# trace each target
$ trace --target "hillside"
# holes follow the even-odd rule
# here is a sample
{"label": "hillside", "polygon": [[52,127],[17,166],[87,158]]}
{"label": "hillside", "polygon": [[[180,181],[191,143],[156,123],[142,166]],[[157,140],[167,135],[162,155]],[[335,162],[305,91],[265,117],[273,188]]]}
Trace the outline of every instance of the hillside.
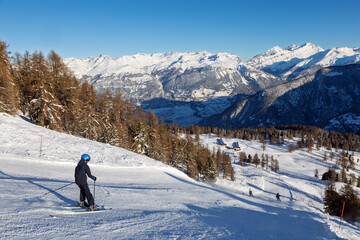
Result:
{"label": "hillside", "polygon": [[[285,146],[267,145],[265,153],[276,156],[280,163],[280,170],[277,174],[251,165],[240,167],[234,157],[235,183],[219,179],[214,185],[194,181],[181,172],[149,158],[118,148],[77,137],[52,131],[32,124],[19,117],[14,117],[0,113],[0,193],[1,198],[0,205],[0,238],[5,239],[124,239],[264,239],[268,238],[283,239],[358,239],[360,235],[359,225],[354,226],[345,222],[339,228],[339,218],[330,216],[324,213],[322,200],[325,183],[313,177],[313,172],[316,167],[321,174],[333,163],[321,161],[323,151],[311,153],[302,150],[289,154]],[[67,208],[76,204],[79,192],[75,184],[45,196],[49,191],[72,182],[74,169],[80,156],[84,151],[93,156],[90,165],[93,175],[97,176],[95,200],[97,204],[113,208],[111,211],[81,214]],[[257,142],[239,141],[242,150],[249,154],[260,153],[261,145]],[[215,146],[216,137],[203,135],[200,140],[210,148]],[[233,156],[237,156],[238,152],[221,147],[222,151],[227,151]],[[276,202],[275,195],[279,191],[282,202]],[[247,196],[250,187],[253,191],[254,197]],[[230,145],[236,139],[224,139]],[[359,166],[357,162],[355,173],[359,176]],[[89,180],[91,191],[93,182]],[[359,153],[355,153],[356,158],[360,157]]]}
{"label": "hillside", "polygon": [[304,125],[317,126],[330,131],[336,131],[346,133],[360,133],[360,123],[359,119],[360,113],[359,105],[360,77],[360,64],[352,64],[352,65],[323,68],[314,74],[304,76],[290,82],[266,89],[246,98],[239,100],[221,114],[213,116],[199,123],[204,126],[215,126],[225,128],[256,127],[261,126],[298,125]]}

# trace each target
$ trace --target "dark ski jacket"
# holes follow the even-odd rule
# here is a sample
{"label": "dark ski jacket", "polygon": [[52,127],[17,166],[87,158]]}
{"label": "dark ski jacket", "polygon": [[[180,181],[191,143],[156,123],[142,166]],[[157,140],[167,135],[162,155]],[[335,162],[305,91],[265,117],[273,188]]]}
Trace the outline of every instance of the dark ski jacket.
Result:
{"label": "dark ski jacket", "polygon": [[77,185],[83,185],[87,184],[87,176],[92,179],[94,179],[94,177],[91,173],[90,169],[86,162],[84,160],[80,160],[76,168],[75,169],[75,181]]}

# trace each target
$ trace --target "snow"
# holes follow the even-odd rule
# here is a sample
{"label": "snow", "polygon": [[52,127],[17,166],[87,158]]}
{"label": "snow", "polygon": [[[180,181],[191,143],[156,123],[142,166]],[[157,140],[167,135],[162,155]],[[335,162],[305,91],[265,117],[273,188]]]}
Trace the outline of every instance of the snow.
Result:
{"label": "snow", "polygon": [[307,43],[301,46],[293,45],[290,46],[285,49],[282,49],[278,46],[272,48],[262,54],[258,55],[251,59],[246,62],[248,64],[259,69],[262,69],[266,67],[274,64],[276,68],[280,67],[281,69],[285,69],[290,66],[287,64],[278,64],[280,63],[289,62],[291,63],[294,59],[298,60],[307,58],[319,52],[324,51],[321,47],[311,43]]}
{"label": "snow", "polygon": [[[278,239],[360,239],[360,227],[343,222],[339,228],[339,218],[327,215],[323,211],[322,198],[325,184],[312,176],[316,167],[321,175],[330,163],[321,162],[323,150],[310,153],[303,151],[288,153],[286,146],[268,145],[265,152],[276,157],[280,163],[280,172],[275,173],[252,166],[240,167],[235,161],[234,166],[236,180],[232,182],[221,179],[212,184],[201,183],[191,179],[183,173],[150,158],[108,145],[56,132],[31,124],[22,117],[13,117],[0,112],[0,239],[267,239],[271,238]],[[82,153],[88,153],[92,158],[89,164],[92,172],[97,177],[95,203],[113,208],[109,211],[80,214],[67,207],[76,205],[79,195],[79,190],[75,184],[46,195],[49,191],[73,182],[74,169]],[[247,154],[261,153],[261,144],[254,141],[249,142],[236,139],[223,139],[229,145],[236,140]],[[212,149],[215,144],[216,136],[202,134],[201,141]],[[222,151],[227,151],[235,158],[238,153],[221,146]],[[280,193],[282,202],[276,202],[275,197],[276,192]],[[89,187],[93,192],[93,181],[89,180]],[[247,196],[251,187],[254,197]],[[359,165],[356,164],[358,174]]]}
{"label": "snow", "polygon": [[304,75],[310,74],[312,70],[314,72],[323,67],[336,66],[343,66],[348,64],[359,63],[360,61],[360,48],[337,47],[325,50],[315,44],[307,43],[300,46],[292,45],[283,50],[278,46],[271,49],[262,54],[256,56],[245,63],[256,68],[271,72],[284,78],[290,77],[290,79]]}
{"label": "snow", "polygon": [[179,53],[175,52],[150,54],[139,54],[128,56],[124,56],[116,58],[115,59],[105,55],[101,55],[97,57],[89,57],[84,59],[78,58],[72,58],[64,59],[64,62],[74,71],[77,78],[80,78],[85,75],[90,76],[102,75],[104,77],[114,75],[129,74],[149,74],[153,72],[174,68],[184,71],[188,68],[201,68],[210,65],[214,67],[225,68],[236,68],[241,61],[239,57],[233,54],[227,53],[218,53],[214,54],[203,51],[204,52],[193,52]]}
{"label": "snow", "polygon": [[327,77],[340,76],[344,74],[341,72],[331,72],[327,74],[324,75]]}

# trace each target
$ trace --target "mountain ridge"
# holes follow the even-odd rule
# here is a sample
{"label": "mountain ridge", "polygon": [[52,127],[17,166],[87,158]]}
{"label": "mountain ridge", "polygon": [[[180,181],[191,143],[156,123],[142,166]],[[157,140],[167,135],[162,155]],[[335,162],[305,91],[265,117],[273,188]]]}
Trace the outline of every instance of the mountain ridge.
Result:
{"label": "mountain ridge", "polygon": [[[266,89],[288,83],[300,78],[312,75],[323,68],[360,63],[360,48],[337,47],[325,50],[311,42],[300,45],[291,45],[283,49],[278,46],[273,47],[264,53],[256,56],[246,62],[242,62],[240,57],[229,53],[216,53],[202,52],[139,54],[114,58],[104,55],[82,59],[78,58],[65,59],[64,62],[74,71],[77,78],[88,81],[95,86],[98,92],[102,92],[108,88],[112,92],[121,91],[126,98],[138,105],[142,105],[144,109],[151,108],[159,117],[170,123],[176,123],[180,125],[195,125],[211,121],[205,119],[221,114],[238,101],[238,96],[251,96]],[[182,113],[185,117],[180,116]]]}

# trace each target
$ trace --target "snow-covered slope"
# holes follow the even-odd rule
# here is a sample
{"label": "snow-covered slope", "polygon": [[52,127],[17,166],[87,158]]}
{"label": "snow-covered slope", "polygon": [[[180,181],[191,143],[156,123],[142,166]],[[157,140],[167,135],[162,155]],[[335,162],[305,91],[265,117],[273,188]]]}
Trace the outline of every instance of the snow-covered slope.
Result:
{"label": "snow-covered slope", "polygon": [[307,43],[300,46],[292,45],[283,50],[277,46],[247,61],[246,64],[247,64],[253,67],[286,79],[291,80],[298,77],[315,73],[318,70],[324,67],[337,66],[342,66],[360,62],[360,48],[337,47],[325,50],[315,44]]}
{"label": "snow-covered slope", "polygon": [[336,66],[344,66],[350,64],[356,63],[360,63],[360,49],[358,48],[336,47],[313,55],[309,57],[298,63],[290,69],[282,74],[282,77],[289,79],[297,78],[298,77],[308,75],[314,73],[318,70],[325,67]]}
{"label": "snow-covered slope", "polygon": [[256,68],[261,69],[266,68],[275,72],[279,71],[283,71],[289,68],[297,62],[299,62],[303,59],[307,58],[317,53],[324,51],[321,47],[311,43],[307,43],[303,45],[291,45],[287,48],[283,49],[278,46],[273,47],[264,53],[258,55],[251,59],[247,61],[247,64]]}
{"label": "snow-covered slope", "polygon": [[[323,152],[309,153],[301,151],[291,154],[287,152],[286,147],[268,146],[265,153],[275,156],[280,162],[280,172],[276,174],[251,166],[241,167],[235,162],[235,183],[219,179],[216,184],[210,185],[194,181],[181,172],[148,158],[122,149],[76,137],[51,131],[34,125],[21,118],[0,113],[0,239],[270,239],[334,239],[338,238],[360,239],[360,227],[343,222],[339,229],[339,219],[323,213],[322,198],[324,183],[312,177],[314,168],[318,168],[320,175],[331,163],[320,162]],[[97,176],[95,202],[99,205],[105,205],[113,210],[91,213],[79,213],[68,207],[75,205],[79,196],[79,190],[74,184],[60,190],[44,195],[50,191],[73,182],[74,169],[80,156],[85,151],[92,156],[90,164],[93,175]],[[240,142],[240,147],[250,155],[261,150],[261,144],[254,142]],[[215,145],[215,136],[204,136],[200,139],[211,148]],[[276,202],[275,195],[279,191],[282,202]],[[247,193],[249,188],[253,189],[254,197],[249,197]],[[237,139],[223,139],[228,144]],[[237,158],[238,152],[229,152],[233,157]],[[90,188],[93,192],[92,182],[89,178]],[[360,165],[356,164],[357,174]],[[223,147],[222,151],[230,151]],[[356,152],[355,157],[360,157]]]}

